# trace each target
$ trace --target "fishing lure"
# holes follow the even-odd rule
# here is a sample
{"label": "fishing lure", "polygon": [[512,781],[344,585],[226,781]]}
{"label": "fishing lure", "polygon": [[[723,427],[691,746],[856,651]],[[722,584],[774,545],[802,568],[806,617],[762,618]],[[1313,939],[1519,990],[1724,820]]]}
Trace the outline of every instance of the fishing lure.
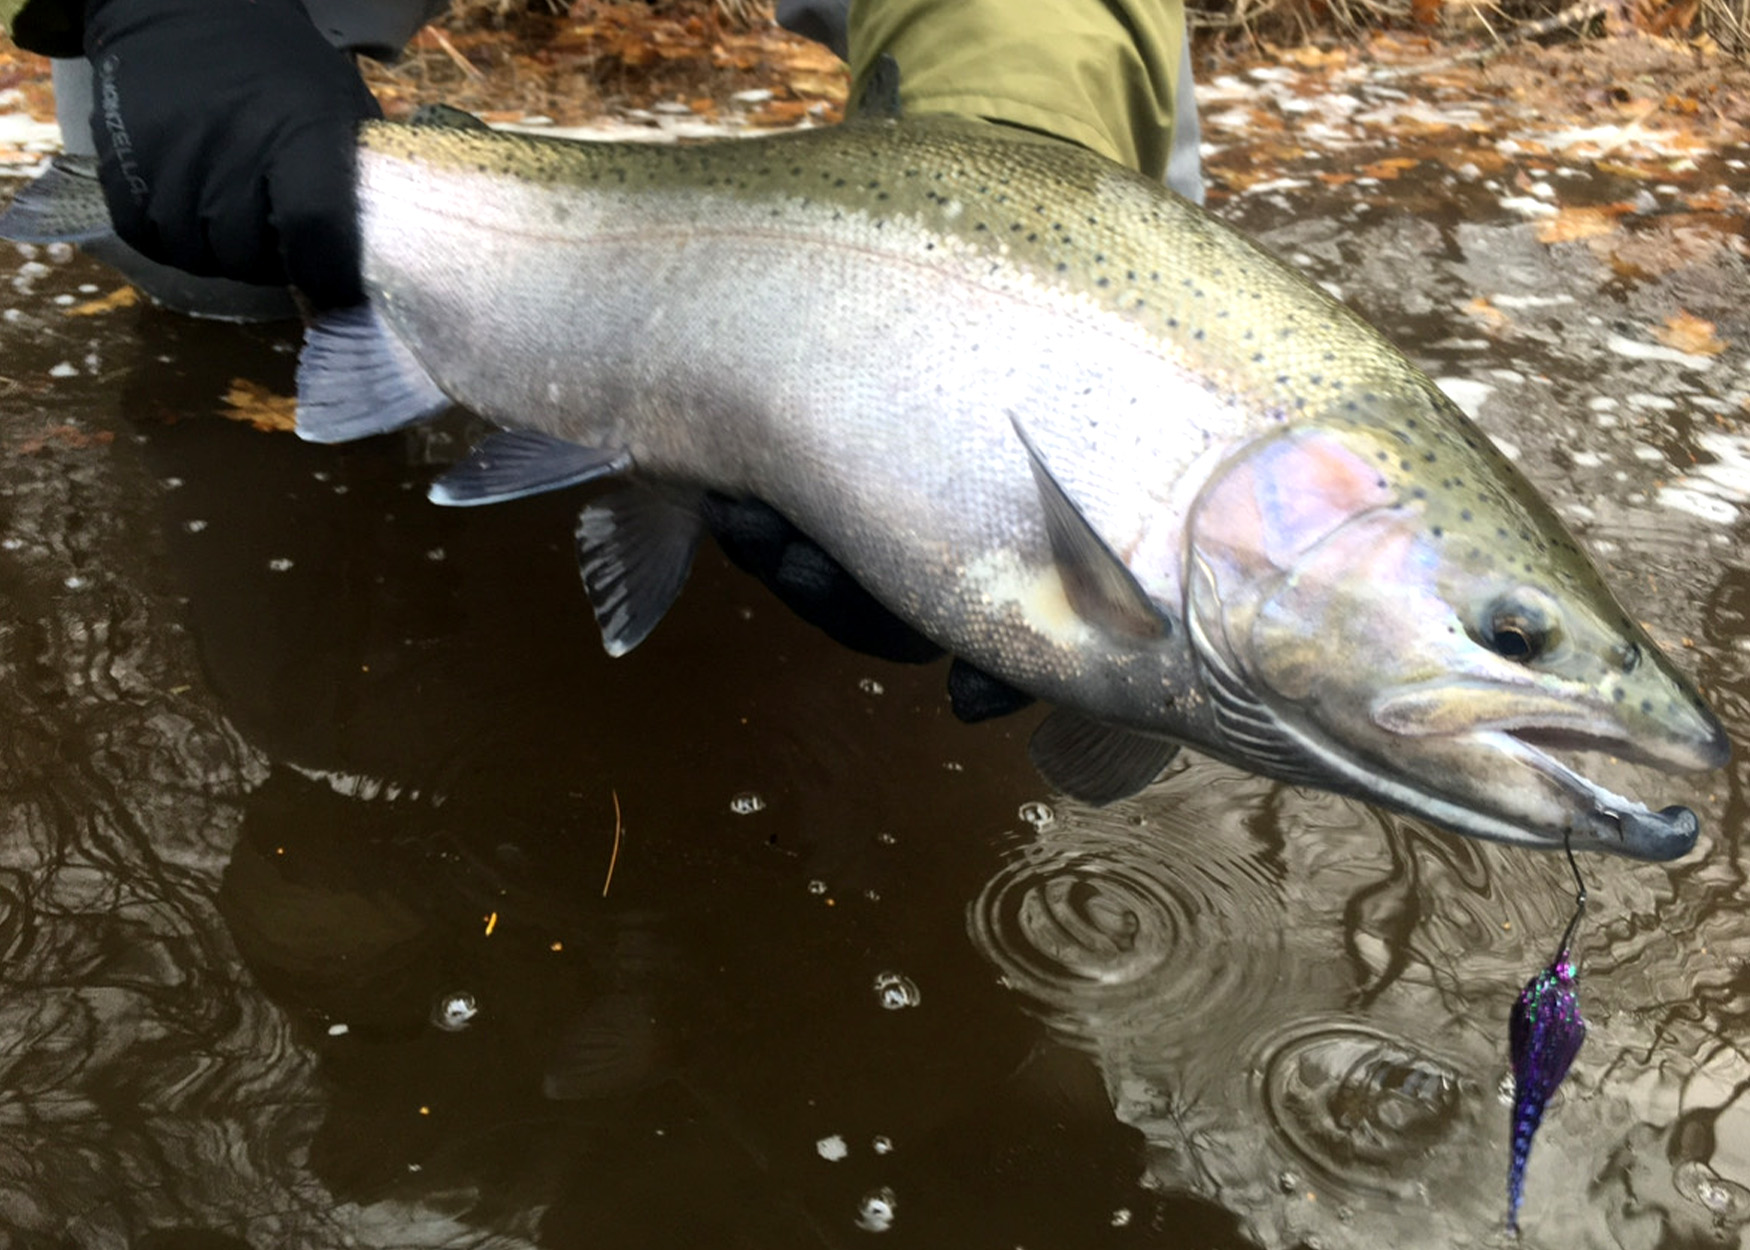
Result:
{"label": "fishing lure", "polygon": [[1583,1043],[1587,1026],[1580,1013],[1577,963],[1571,955],[1572,941],[1587,905],[1587,891],[1569,844],[1565,847],[1577,889],[1575,908],[1553,960],[1524,985],[1509,1016],[1509,1044],[1514,1080],[1514,1096],[1508,1196],[1507,1229],[1515,1236],[1519,1234],[1518,1214],[1523,1194],[1524,1176],[1532,1142],[1550,1098],[1568,1072]]}

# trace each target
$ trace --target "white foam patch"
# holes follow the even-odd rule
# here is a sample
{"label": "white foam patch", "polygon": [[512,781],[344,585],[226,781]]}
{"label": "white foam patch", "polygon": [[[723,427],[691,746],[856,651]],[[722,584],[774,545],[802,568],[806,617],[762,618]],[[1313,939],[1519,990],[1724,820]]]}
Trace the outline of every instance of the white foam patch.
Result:
{"label": "white foam patch", "polygon": [[1701,448],[1715,458],[1712,463],[1697,466],[1679,481],[1661,489],[1657,497],[1662,505],[1683,511],[1715,524],[1730,525],[1738,519],[1741,506],[1750,505],[1750,439],[1743,435],[1709,431],[1698,436],[1697,441]]}
{"label": "white foam patch", "polygon": [[1661,505],[1688,513],[1710,523],[1728,526],[1737,520],[1740,511],[1734,505],[1718,497],[1687,486],[1680,485],[1661,488],[1656,499]]}
{"label": "white foam patch", "polygon": [[1551,295],[1520,295],[1497,293],[1488,297],[1490,302],[1498,308],[1520,310],[1537,309],[1575,303],[1575,297],[1567,294]]}
{"label": "white foam patch", "polygon": [[1605,345],[1614,353],[1632,359],[1657,361],[1676,364],[1698,370],[1711,369],[1715,362],[1711,357],[1687,353],[1662,345],[1645,343],[1618,335],[1611,335]]}
{"label": "white foam patch", "polygon": [[1474,379],[1449,376],[1435,379],[1436,384],[1469,418],[1476,419],[1484,403],[1496,388],[1489,383]]}

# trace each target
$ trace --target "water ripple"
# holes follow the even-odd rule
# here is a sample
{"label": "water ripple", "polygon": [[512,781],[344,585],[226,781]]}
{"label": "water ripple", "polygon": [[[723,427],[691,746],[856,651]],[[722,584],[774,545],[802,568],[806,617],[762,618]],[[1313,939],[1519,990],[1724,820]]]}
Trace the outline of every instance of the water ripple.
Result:
{"label": "water ripple", "polygon": [[1479,1089],[1452,1064],[1413,1048],[1409,1042],[1354,1024],[1303,1024],[1274,1047],[1264,1065],[1262,1099],[1273,1128],[1304,1164],[1343,1188],[1407,1197],[1416,1194],[1429,1176],[1440,1174],[1439,1157],[1473,1141],[1485,1102]]}
{"label": "water ripple", "polygon": [[[1051,1022],[1064,1033],[1113,1042],[1115,1033],[1145,1034],[1193,1005],[1203,1012],[1220,1002],[1225,1019],[1243,1020],[1242,999],[1255,1004],[1268,993],[1269,975],[1259,975],[1277,945],[1277,885],[1263,848],[1235,823],[1246,804],[1173,802],[1209,779],[1190,784],[1183,770],[1152,792],[1147,807],[1088,810],[1066,803],[1050,821],[1037,822],[969,908],[968,928],[975,946],[998,968],[1006,983],[1051,1010]],[[1257,788],[1252,780],[1233,777],[1226,787]],[[1214,949],[1228,949],[1227,959],[1202,957]]]}

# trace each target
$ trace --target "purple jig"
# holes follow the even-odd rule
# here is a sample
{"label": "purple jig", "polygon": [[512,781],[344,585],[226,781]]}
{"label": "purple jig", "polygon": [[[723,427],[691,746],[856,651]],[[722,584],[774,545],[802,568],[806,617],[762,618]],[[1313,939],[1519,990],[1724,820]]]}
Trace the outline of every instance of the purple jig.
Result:
{"label": "purple jig", "polygon": [[1570,847],[1566,847],[1577,888],[1575,908],[1554,959],[1524,986],[1509,1016],[1509,1042],[1514,1081],[1514,1093],[1507,1226],[1516,1237],[1519,1233],[1518,1214],[1523,1194],[1524,1176],[1532,1142],[1549,1100],[1567,1074],[1584,1041],[1587,1026],[1580,1013],[1578,967],[1571,955],[1571,943],[1587,904],[1587,892]]}

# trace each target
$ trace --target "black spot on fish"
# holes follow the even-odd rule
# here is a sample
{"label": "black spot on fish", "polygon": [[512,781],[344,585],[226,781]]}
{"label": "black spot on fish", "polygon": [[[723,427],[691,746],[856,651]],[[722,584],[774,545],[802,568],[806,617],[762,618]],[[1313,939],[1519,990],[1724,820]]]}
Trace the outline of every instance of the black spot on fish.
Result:
{"label": "black spot on fish", "polygon": [[1103,276],[1097,280],[1097,286],[1101,288],[1107,288],[1110,284],[1110,279]]}
{"label": "black spot on fish", "polygon": [[1434,526],[1430,528],[1432,536],[1436,539],[1442,539],[1444,536],[1444,529],[1439,526]]}
{"label": "black spot on fish", "polygon": [[1613,702],[1621,702],[1625,701],[1626,693],[1621,687],[1617,687],[1612,693]]}
{"label": "black spot on fish", "polygon": [[1643,699],[1640,703],[1639,708],[1642,713],[1649,714],[1653,711],[1653,702],[1649,699]]}
{"label": "black spot on fish", "polygon": [[1460,516],[1462,521],[1469,522],[1473,520],[1473,515],[1470,510],[1466,509],[1461,511]]}

